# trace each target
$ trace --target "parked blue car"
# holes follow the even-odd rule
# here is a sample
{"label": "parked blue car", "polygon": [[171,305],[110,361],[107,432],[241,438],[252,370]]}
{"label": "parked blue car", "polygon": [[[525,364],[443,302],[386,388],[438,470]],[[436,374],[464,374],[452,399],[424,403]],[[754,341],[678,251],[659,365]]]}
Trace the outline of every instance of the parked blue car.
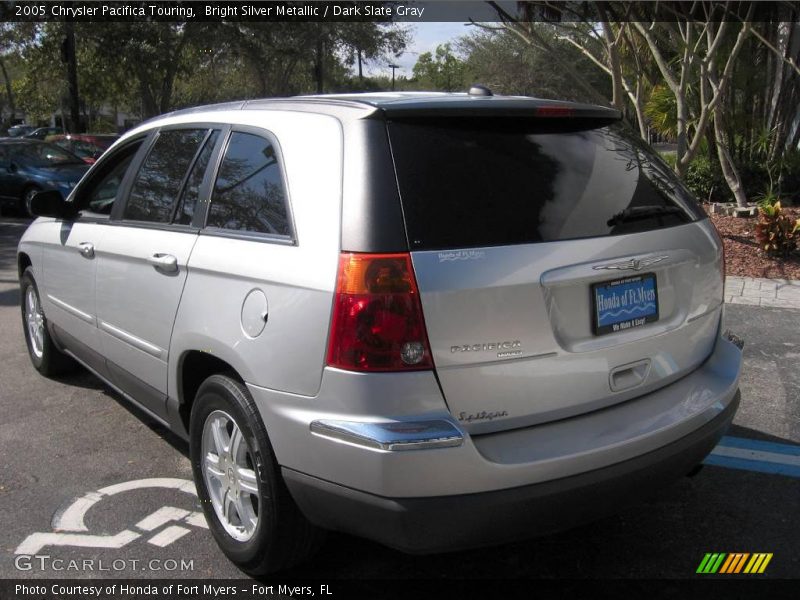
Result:
{"label": "parked blue car", "polygon": [[35,193],[45,190],[58,190],[65,199],[90,166],[77,156],[55,145],[28,139],[7,139],[0,141],[0,206],[11,206],[18,209],[24,215],[31,216],[30,203]]}

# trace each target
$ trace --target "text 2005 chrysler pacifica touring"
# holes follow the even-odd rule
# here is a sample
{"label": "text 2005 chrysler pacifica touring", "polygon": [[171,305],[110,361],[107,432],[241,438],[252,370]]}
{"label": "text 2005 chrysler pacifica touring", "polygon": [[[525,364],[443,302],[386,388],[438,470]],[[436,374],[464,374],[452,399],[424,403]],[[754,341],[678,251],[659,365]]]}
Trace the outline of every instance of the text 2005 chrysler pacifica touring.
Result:
{"label": "text 2005 chrysler pacifica touring", "polygon": [[496,543],[562,528],[611,512],[642,493],[691,471],[716,444],[737,410],[741,352],[721,331],[724,275],[722,243],[710,221],[665,164],[618,122],[618,112],[598,107],[526,98],[496,97],[477,87],[468,94],[373,94],[248,101],[181,111],[154,120],[125,135],[91,169],[64,204],[44,192],[33,203],[38,215],[18,245],[23,317],[31,360],[45,376],[80,362],[124,396],[189,440],[196,485],[212,532],[227,556],[246,572],[261,573],[286,567],[311,555],[326,528],[357,534],[405,551],[430,552]]}

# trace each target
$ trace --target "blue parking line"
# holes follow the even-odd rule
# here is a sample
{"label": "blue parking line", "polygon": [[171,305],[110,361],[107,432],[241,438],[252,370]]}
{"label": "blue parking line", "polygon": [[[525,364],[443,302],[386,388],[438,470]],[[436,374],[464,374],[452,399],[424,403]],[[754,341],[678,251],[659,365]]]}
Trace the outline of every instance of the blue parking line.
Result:
{"label": "blue parking line", "polygon": [[719,443],[720,446],[739,448],[790,455],[795,456],[800,456],[800,445],[795,445],[761,441],[731,436],[724,436]]}
{"label": "blue parking line", "polygon": [[712,453],[704,460],[704,464],[729,468],[734,469],[781,475],[800,478],[800,466],[779,463],[745,459],[736,457],[718,456]]}

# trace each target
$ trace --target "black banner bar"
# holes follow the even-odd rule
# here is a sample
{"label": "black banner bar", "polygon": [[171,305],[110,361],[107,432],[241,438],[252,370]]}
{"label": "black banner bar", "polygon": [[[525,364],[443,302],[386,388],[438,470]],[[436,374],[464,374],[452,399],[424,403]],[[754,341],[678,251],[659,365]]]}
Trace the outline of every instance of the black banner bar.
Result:
{"label": "black banner bar", "polygon": [[62,579],[0,580],[0,599],[5,600],[81,600],[98,598],[105,600],[216,600],[234,598],[241,600],[266,600],[282,598],[328,600],[421,600],[436,598],[459,600],[500,598],[510,600],[546,597],[573,598],[706,598],[724,597],[728,599],[765,597],[774,600],[796,598],[796,580],[772,580],[749,576],[729,577],[699,576],[689,580],[569,580],[547,579],[538,580],[444,579],[396,580],[288,580],[277,577],[263,581],[243,580],[214,580],[178,579],[168,580]]}
{"label": "black banner bar", "polygon": [[598,22],[605,19],[617,21],[674,21],[688,18],[701,21],[739,21],[746,18],[752,21],[798,21],[800,10],[798,3],[778,0],[740,1],[711,0],[702,2],[684,0],[651,2],[623,1],[607,2],[557,1],[547,0],[524,2],[505,0],[487,2],[478,0],[340,1],[223,0],[175,1],[34,1],[0,1],[0,17],[3,21],[30,22],[64,21],[85,22],[120,21],[209,22],[231,21],[314,22],[496,22],[511,18],[529,22]]}

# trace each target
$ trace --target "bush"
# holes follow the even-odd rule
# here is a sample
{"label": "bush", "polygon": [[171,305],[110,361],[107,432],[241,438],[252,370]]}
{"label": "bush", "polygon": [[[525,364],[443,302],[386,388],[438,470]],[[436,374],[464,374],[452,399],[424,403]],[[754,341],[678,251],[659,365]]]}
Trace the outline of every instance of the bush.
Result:
{"label": "bush", "polygon": [[800,218],[793,223],[791,219],[782,213],[781,203],[778,201],[774,202],[766,201],[759,206],[759,220],[756,225],[755,232],[756,241],[768,256],[787,258],[797,248],[797,235],[800,230]]}
{"label": "bush", "polygon": [[761,198],[768,197],[771,191],[777,193],[779,190],[772,188],[770,184],[770,178],[768,169],[763,161],[753,161],[755,162],[738,165],[739,173],[745,193],[749,201],[759,201]]}
{"label": "bush", "polygon": [[112,119],[105,117],[98,117],[88,125],[87,130],[88,132],[92,133],[107,134],[105,133],[113,134],[118,134],[117,128]]}
{"label": "bush", "polygon": [[660,152],[659,155],[665,163],[667,163],[670,168],[674,170],[676,164],[677,158],[676,152],[670,151],[666,151],[664,152]]}
{"label": "bush", "polygon": [[784,201],[789,200],[792,205],[796,206],[800,205],[800,150],[793,150],[785,153],[783,157],[783,164],[782,175],[780,178],[780,189],[781,195]]}
{"label": "bush", "polygon": [[684,181],[688,187],[700,201],[725,202],[732,200],[732,196],[717,161],[711,162],[707,156],[701,155],[696,157],[689,165]]}
{"label": "bush", "polygon": [[[768,197],[770,192],[781,198],[784,205],[800,205],[800,151],[788,151],[781,159],[780,178],[776,172],[774,185],[771,184],[769,170],[763,160],[756,160],[751,163],[737,165],[744,189],[748,199],[752,201]],[[698,154],[690,164],[684,179],[686,185],[700,201],[725,202],[732,202],[733,198],[717,160],[709,160],[707,154]],[[661,153],[662,158],[673,170],[676,162],[676,154],[672,152]]]}

